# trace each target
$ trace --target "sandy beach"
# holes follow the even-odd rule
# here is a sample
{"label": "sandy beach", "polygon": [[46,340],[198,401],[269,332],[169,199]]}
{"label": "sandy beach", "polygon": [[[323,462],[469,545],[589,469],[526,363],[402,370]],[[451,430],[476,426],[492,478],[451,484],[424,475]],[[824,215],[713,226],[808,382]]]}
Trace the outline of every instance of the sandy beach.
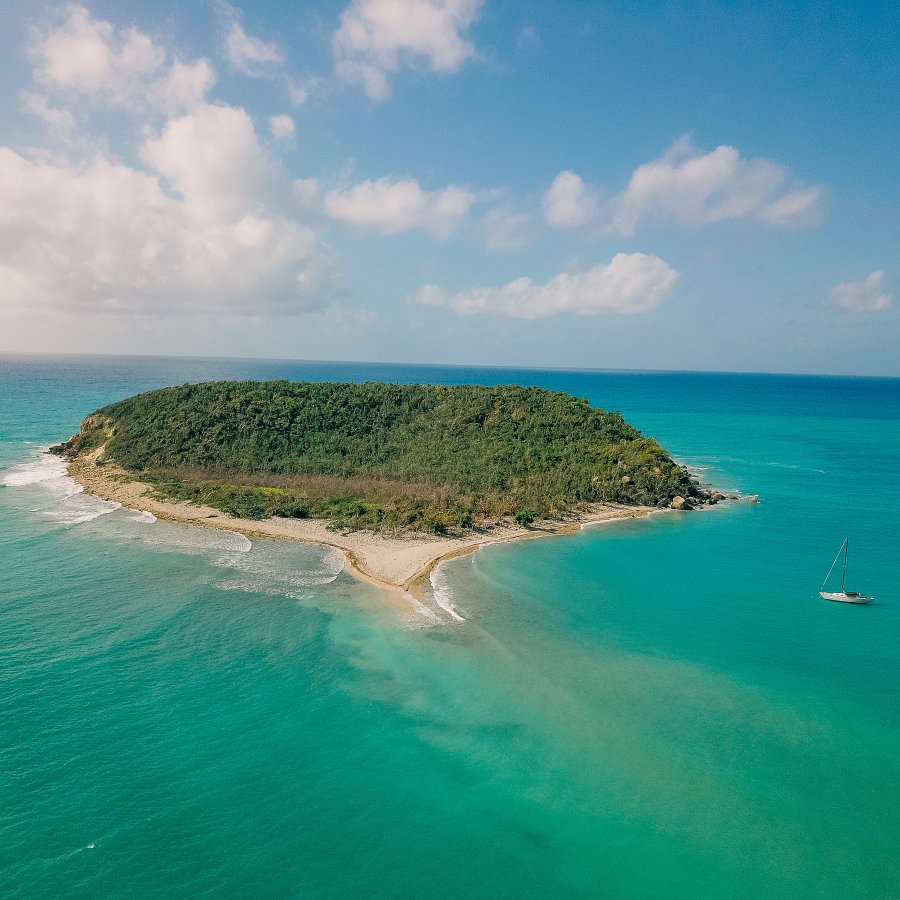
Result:
{"label": "sandy beach", "polygon": [[652,507],[629,507],[595,504],[582,513],[569,516],[562,520],[541,520],[528,527],[502,522],[487,528],[462,532],[458,535],[432,536],[409,533],[389,537],[366,531],[343,532],[330,530],[325,520],[278,518],[255,520],[233,517],[213,508],[182,501],[157,499],[150,484],[134,480],[120,468],[108,462],[98,466],[96,453],[75,458],[69,462],[68,474],[89,493],[132,509],[150,512],[158,518],[239,533],[245,536],[316,544],[335,548],[343,554],[346,572],[392,592],[412,592],[428,578],[433,568],[441,561],[470,552],[488,543],[541,537],[578,531],[585,524],[645,516],[654,511]]}

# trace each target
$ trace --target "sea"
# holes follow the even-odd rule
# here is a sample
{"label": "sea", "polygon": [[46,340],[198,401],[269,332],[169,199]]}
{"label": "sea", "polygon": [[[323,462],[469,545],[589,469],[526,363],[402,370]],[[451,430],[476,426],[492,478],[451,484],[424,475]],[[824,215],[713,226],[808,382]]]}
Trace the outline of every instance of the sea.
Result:
{"label": "sea", "polygon": [[[537,370],[249,360],[0,355],[0,893],[1,897],[571,898],[898,898],[900,882],[900,379],[660,372]],[[430,611],[392,607],[375,587],[351,579],[333,552],[165,522],[83,494],[44,449],[75,432],[83,416],[112,401],[162,386],[210,379],[270,379],[533,385],[565,391],[623,415],[706,481],[743,499],[705,509],[587,527],[575,534],[491,546],[441,565],[432,576]],[[817,593],[845,537],[849,537],[847,587],[876,595],[868,607],[826,602]]]}

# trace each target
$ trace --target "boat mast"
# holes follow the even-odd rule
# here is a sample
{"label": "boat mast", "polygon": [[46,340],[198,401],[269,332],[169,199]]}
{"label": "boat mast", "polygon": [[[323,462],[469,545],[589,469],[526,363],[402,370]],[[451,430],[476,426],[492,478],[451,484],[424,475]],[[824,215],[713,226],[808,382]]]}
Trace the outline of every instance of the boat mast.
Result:
{"label": "boat mast", "polygon": [[845,538],[844,551],[844,561],[843,566],[842,579],[841,592],[844,593],[845,591],[845,584],[846,570],[847,558],[849,542],[849,537]]}

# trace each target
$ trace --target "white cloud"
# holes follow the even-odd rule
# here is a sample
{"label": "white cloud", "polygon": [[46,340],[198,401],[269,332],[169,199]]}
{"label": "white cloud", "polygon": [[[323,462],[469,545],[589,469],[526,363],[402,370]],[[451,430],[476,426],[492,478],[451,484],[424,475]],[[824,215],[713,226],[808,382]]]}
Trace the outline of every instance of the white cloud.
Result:
{"label": "white cloud", "polygon": [[190,63],[175,61],[164,74],[148,87],[148,96],[155,101],[154,105],[170,114],[193,109],[204,102],[206,96],[216,82],[216,74],[211,64],[205,59],[200,59]]}
{"label": "white cloud", "polygon": [[248,76],[256,76],[265,70],[266,66],[273,64],[279,65],[284,63],[284,56],[277,44],[267,42],[247,34],[242,27],[239,21],[233,19],[228,30],[225,41],[225,50],[227,59],[235,69]]}
{"label": "white cloud", "polygon": [[397,72],[401,67],[423,64],[434,72],[447,73],[456,71],[475,54],[475,48],[464,34],[478,17],[484,0],[354,0],[342,14],[339,27],[331,39],[337,74],[349,83],[360,85],[371,99],[383,101],[389,94],[388,74]]}
{"label": "white cloud", "polygon": [[145,79],[159,70],[165,62],[165,52],[153,43],[150,38],[133,28],[118,30],[109,22],[93,19],[86,7],[72,3],[66,9],[68,16],[60,26],[36,36],[29,49],[37,79],[50,86],[90,93],[105,93],[116,94],[129,87],[131,82]]}
{"label": "white cloud", "polygon": [[252,122],[245,109],[221,105],[205,105],[191,114],[169,120],[158,136],[147,139],[141,151],[142,159],[168,180],[184,200],[185,208],[197,221],[211,221],[242,215],[253,210],[260,203],[261,190],[272,175],[272,164],[259,142]]}
{"label": "white cloud", "polygon": [[543,201],[544,214],[548,223],[558,228],[571,228],[583,226],[595,221],[600,213],[595,190],[588,187],[578,175],[570,171],[563,171],[556,177],[544,196]]}
{"label": "white cloud", "polygon": [[205,59],[186,64],[176,59],[167,65],[168,53],[136,28],[119,29],[107,21],[93,18],[83,5],[71,4],[65,7],[65,19],[58,26],[34,33],[27,49],[33,68],[34,78],[44,91],[70,98],[79,97],[104,105],[135,111],[158,109],[169,114],[189,109],[201,102],[215,81],[214,69]]}
{"label": "white cloud", "polygon": [[881,311],[890,307],[893,301],[893,295],[885,287],[886,275],[884,270],[875,270],[861,281],[841,283],[832,288],[829,297],[845,310],[856,313],[868,313]]}
{"label": "white cloud", "polygon": [[25,92],[22,97],[23,107],[27,112],[41,120],[51,135],[56,139],[68,142],[72,140],[75,134],[77,124],[74,115],[70,110],[52,106],[44,95],[34,92]]}
{"label": "white cloud", "polygon": [[585,316],[595,315],[607,311],[622,314],[637,314],[655,310],[670,292],[678,278],[678,272],[658,257],[640,253],[618,253],[608,264],[596,266],[582,273],[561,273],[546,283],[536,285],[530,278],[520,278],[501,287],[479,287],[451,296],[435,285],[426,285],[413,298],[424,305],[449,307],[459,314],[492,313],[527,319],[536,319],[563,313]]}
{"label": "white cloud", "polygon": [[213,311],[244,315],[271,312],[294,313],[328,303],[334,270],[329,253],[311,228],[278,212],[267,198],[276,167],[264,152],[245,110],[205,105],[192,114],[169,121],[159,133],[146,139],[141,154],[150,169],[131,168],[102,153],[86,161],[41,162],[0,147],[0,295],[22,308],[81,312],[140,312],[159,313]]}
{"label": "white cloud", "polygon": [[269,121],[270,131],[273,137],[279,140],[288,140],[294,136],[296,131],[293,119],[288,114],[281,114],[270,117]]}
{"label": "white cloud", "polygon": [[[330,252],[310,226],[295,218],[289,176],[264,147],[246,110],[205,100],[216,76],[208,60],[181,61],[141,32],[94,18],[80,3],[63,7],[59,21],[32,34],[28,49],[37,90],[22,95],[25,109],[43,121],[57,146],[22,152],[0,145],[0,295],[7,314],[218,313],[233,315],[299,312],[322,307],[332,301],[335,269]],[[138,164],[125,164],[108,149],[107,142],[80,128],[89,109],[126,109],[134,118]],[[286,136],[294,126],[289,116],[276,116],[270,124],[276,136]]]}
{"label": "white cloud", "polygon": [[452,185],[438,191],[426,191],[413,179],[395,181],[388,178],[381,178],[376,181],[368,180],[347,189],[331,190],[324,198],[325,211],[330,217],[364,229],[387,235],[395,234],[417,228],[422,228],[441,238],[448,237],[468,213],[476,195],[468,189]]}
{"label": "white cloud", "polygon": [[786,168],[770,160],[761,158],[744,159],[735,148],[723,145],[708,153],[699,153],[685,136],[676,142],[658,159],[641,165],[633,173],[625,190],[601,205],[599,188],[586,183],[573,171],[564,171],[557,176],[543,197],[544,215],[548,223],[557,228],[590,228],[602,233],[632,236],[643,221],[668,220],[687,227],[697,227],[725,220],[750,219],[784,227],[813,225],[820,221],[823,186],[798,186]]}
{"label": "white cloud", "polygon": [[723,145],[704,155],[695,150],[685,136],[678,140],[658,159],[640,166],[633,174],[625,191],[612,201],[610,232],[632,236],[641,220],[657,218],[668,219],[692,227],[730,219],[755,219],[782,226],[815,224],[820,217],[821,186],[794,187],[789,171],[771,160],[761,158],[743,159],[735,148]]}

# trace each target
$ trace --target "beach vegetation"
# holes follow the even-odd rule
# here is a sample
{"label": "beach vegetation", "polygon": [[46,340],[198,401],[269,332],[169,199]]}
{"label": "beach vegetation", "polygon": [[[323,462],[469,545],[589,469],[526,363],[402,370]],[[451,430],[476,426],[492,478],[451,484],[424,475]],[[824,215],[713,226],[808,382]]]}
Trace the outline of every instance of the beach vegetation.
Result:
{"label": "beach vegetation", "polygon": [[677,494],[690,495],[696,485],[656,442],[629,425],[620,414],[593,407],[586,400],[534,387],[265,382],[197,383],[152,391],[109,405],[86,419],[72,446],[75,453],[105,444],[104,457],[152,484],[159,495],[196,502],[242,518],[325,518],[339,529],[416,530],[440,534],[506,518],[525,526],[542,517],[558,517],[596,502],[655,505]]}

